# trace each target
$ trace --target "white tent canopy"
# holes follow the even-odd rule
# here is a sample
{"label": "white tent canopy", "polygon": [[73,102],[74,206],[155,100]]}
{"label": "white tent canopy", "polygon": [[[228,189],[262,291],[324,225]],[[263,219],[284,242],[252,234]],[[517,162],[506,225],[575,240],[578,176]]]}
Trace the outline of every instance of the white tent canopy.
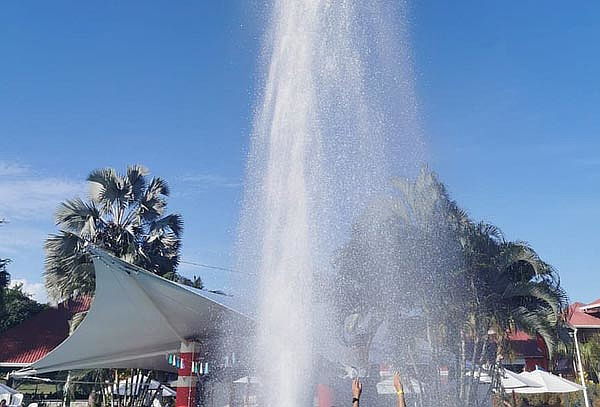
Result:
{"label": "white tent canopy", "polygon": [[540,385],[534,388],[532,387],[519,388],[515,389],[515,393],[524,393],[528,394],[543,393],[563,393],[579,391],[583,390],[583,386],[542,370],[537,370],[530,372],[523,372],[518,375],[536,382]]}
{"label": "white tent canopy", "polygon": [[[521,388],[540,388],[543,386],[536,381],[520,374],[515,373],[507,369],[503,369],[503,375],[501,378],[501,385],[505,390],[509,390]],[[488,373],[482,372],[479,378],[480,383],[484,383],[489,384],[492,380]]]}
{"label": "white tent canopy", "polygon": [[15,375],[33,375],[56,371],[93,368],[138,368],[171,371],[176,370],[166,362],[165,354],[179,352],[181,341],[196,340],[209,350],[221,346],[221,339],[234,329],[245,333],[251,326],[250,318],[235,310],[231,298],[178,284],[139,268],[95,248],[91,248],[96,276],[96,289],[94,301],[86,317],[73,334],[46,356],[28,368],[15,373]]}

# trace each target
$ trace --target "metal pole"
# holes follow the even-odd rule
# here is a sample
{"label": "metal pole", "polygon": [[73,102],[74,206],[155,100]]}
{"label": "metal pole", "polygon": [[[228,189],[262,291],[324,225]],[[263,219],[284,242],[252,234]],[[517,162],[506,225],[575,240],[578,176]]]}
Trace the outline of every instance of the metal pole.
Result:
{"label": "metal pole", "polygon": [[590,407],[589,399],[588,396],[587,391],[581,358],[578,341],[577,334],[577,328],[574,328],[574,337],[576,352],[581,383],[583,387],[583,391],[585,404],[585,407]]}

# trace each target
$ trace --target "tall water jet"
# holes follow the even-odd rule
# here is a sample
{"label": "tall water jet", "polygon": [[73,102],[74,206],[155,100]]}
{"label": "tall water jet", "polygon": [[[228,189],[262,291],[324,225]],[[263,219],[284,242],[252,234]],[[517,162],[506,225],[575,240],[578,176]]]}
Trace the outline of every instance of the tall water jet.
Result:
{"label": "tall water jet", "polygon": [[273,0],[264,47],[264,89],[257,105],[240,230],[239,267],[260,277],[256,287],[259,314],[256,357],[266,394],[266,405],[284,407],[307,405],[312,402],[312,393],[307,391],[315,356],[329,339],[330,311],[326,299],[333,291],[334,280],[331,274],[333,253],[349,236],[352,224],[371,201],[388,187],[391,175],[413,174],[423,157],[422,144],[417,123],[410,54],[408,50],[404,4],[389,5],[384,0]]}

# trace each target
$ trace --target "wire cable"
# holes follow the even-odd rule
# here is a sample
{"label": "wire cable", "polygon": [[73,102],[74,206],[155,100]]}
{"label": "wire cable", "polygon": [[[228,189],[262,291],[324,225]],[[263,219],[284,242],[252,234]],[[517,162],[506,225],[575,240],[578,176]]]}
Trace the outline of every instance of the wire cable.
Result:
{"label": "wire cable", "polygon": [[252,273],[243,272],[239,270],[232,269],[218,266],[214,266],[206,264],[201,263],[182,260],[179,263],[195,266],[197,267],[210,269],[229,272],[248,275],[256,275]]}

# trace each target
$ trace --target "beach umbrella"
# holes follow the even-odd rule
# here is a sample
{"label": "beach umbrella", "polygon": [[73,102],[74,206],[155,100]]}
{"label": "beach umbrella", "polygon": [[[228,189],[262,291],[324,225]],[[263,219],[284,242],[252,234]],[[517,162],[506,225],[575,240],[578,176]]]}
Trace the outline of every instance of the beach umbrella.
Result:
{"label": "beach umbrella", "polygon": [[581,385],[540,369],[530,372],[524,372],[518,375],[531,380],[533,380],[540,385],[537,387],[528,387],[515,389],[516,393],[530,394],[541,393],[564,393],[580,391],[584,389]]}

